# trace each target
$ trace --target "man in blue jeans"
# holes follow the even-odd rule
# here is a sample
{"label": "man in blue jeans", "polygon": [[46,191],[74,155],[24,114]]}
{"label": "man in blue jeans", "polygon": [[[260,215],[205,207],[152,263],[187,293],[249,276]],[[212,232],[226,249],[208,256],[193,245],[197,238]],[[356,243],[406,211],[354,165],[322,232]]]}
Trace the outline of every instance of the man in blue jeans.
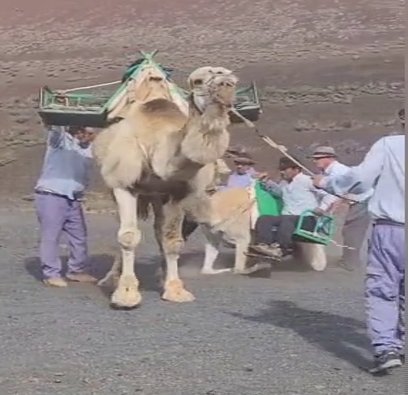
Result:
{"label": "man in blue jeans", "polygon": [[68,241],[70,252],[66,277],[68,280],[82,282],[96,282],[95,278],[87,273],[87,234],[85,221],[81,203],[81,199],[87,184],[92,162],[92,157],[90,145],[94,138],[94,130],[83,127],[65,127],[53,126],[48,128],[47,149],[41,174],[35,187],[35,204],[41,232],[40,255],[43,278],[43,282],[47,285],[66,288],[67,284],[61,273],[62,264],[59,255],[59,243],[62,233],[66,234]]}
{"label": "man in blue jeans", "polygon": [[[316,176],[314,181],[316,186],[343,195],[348,192],[357,193],[363,193],[373,187],[374,191],[368,202],[368,209],[373,219],[374,223],[371,234],[367,267],[365,291],[367,307],[367,319],[368,333],[374,349],[375,368],[371,372],[376,373],[400,366],[405,358],[405,263],[406,259],[405,250],[405,135],[393,135],[381,138],[373,145],[360,165],[352,168],[346,174],[329,177]],[[403,124],[405,114],[401,110],[399,115]]]}

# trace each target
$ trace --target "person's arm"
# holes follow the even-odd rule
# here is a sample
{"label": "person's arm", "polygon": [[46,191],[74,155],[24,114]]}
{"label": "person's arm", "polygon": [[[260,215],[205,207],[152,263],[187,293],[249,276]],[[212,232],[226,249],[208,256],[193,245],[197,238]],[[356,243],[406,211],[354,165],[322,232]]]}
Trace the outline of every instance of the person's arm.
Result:
{"label": "person's arm", "polygon": [[65,132],[65,127],[61,126],[50,126],[48,127],[47,128],[48,134],[48,138],[47,142],[50,147],[55,148],[61,147],[64,141],[65,137],[66,130]]}
{"label": "person's arm", "polygon": [[282,186],[272,180],[268,179],[269,180],[260,181],[260,184],[263,189],[273,195],[277,197],[282,197]]}
{"label": "person's arm", "polygon": [[312,178],[308,178],[306,181],[307,185],[306,186],[311,192],[315,194],[319,203],[317,207],[313,208],[313,210],[316,214],[321,215],[328,213],[331,209],[333,205],[340,199],[328,193],[322,189],[317,188],[314,186]]}
{"label": "person's arm", "polygon": [[314,191],[318,197],[320,203],[319,203],[318,207],[319,211],[324,212],[328,212],[332,210],[333,205],[340,201],[340,199],[322,190],[316,189],[318,188],[313,188],[312,192],[313,191]]}
{"label": "person's arm", "polygon": [[351,167],[349,171],[342,175],[321,178],[318,186],[330,192],[340,195],[344,195],[350,192],[356,194],[364,193],[371,189],[380,175],[384,164],[385,148],[384,150],[385,141],[383,137],[373,145],[364,158],[360,165]]}

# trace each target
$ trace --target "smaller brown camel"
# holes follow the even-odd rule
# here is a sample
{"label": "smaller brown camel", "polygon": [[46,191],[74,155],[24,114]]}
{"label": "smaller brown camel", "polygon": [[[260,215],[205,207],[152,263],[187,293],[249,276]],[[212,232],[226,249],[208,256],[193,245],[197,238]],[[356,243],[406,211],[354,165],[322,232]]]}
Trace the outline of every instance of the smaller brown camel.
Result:
{"label": "smaller brown camel", "polygon": [[183,241],[181,234],[182,221],[186,212],[201,223],[209,220],[209,200],[205,189],[214,180],[215,162],[223,156],[229,144],[229,134],[226,127],[230,124],[229,112],[234,104],[237,79],[232,72],[224,68],[204,67],[196,70],[190,75],[188,82],[191,93],[188,103],[188,117],[183,111],[182,100],[173,100],[175,86],[168,81],[163,71],[152,62],[147,62],[133,82],[132,98],[121,110],[122,120],[101,131],[94,143],[94,155],[101,168],[101,174],[106,184],[112,191],[117,204],[120,223],[118,234],[118,240],[121,250],[122,269],[117,286],[111,297],[111,306],[121,308],[133,308],[141,303],[139,284],[134,271],[135,250],[141,239],[141,233],[138,227],[138,218],[146,217],[149,207],[153,208],[155,219],[155,234],[166,263],[163,299],[175,302],[185,302],[194,300],[193,295],[185,289],[178,273],[178,260]]}

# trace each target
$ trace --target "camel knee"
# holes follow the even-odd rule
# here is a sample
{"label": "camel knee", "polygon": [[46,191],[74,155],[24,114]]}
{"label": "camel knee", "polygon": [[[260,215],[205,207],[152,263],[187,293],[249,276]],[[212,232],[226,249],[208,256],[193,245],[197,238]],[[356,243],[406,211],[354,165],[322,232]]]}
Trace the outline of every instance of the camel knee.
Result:
{"label": "camel knee", "polygon": [[182,248],[184,244],[182,237],[166,237],[166,235],[163,239],[163,248],[166,254],[177,254]]}
{"label": "camel knee", "polygon": [[118,235],[118,241],[122,248],[126,249],[127,250],[131,250],[135,249],[140,242],[141,238],[141,233],[139,229],[135,228],[130,228],[128,229],[123,229],[119,230]]}

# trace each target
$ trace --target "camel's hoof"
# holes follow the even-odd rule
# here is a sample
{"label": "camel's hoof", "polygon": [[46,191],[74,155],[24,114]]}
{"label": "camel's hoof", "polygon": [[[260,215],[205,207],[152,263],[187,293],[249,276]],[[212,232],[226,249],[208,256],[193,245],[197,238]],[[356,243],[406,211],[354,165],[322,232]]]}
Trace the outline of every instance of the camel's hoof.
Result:
{"label": "camel's hoof", "polygon": [[233,272],[235,274],[244,275],[248,275],[262,270],[266,270],[271,268],[271,265],[268,263],[258,263],[254,265],[243,269],[234,269]]}
{"label": "camel's hoof", "polygon": [[185,289],[183,284],[181,280],[173,280],[166,284],[164,288],[165,290],[162,296],[163,300],[175,302],[179,303],[190,302],[195,300],[195,296]]}
{"label": "camel's hoof", "polygon": [[140,293],[138,289],[138,282],[136,278],[137,277],[129,276],[119,278],[119,283],[117,288],[112,295],[111,300],[111,307],[115,309],[132,309],[137,308],[140,304],[142,298]]}
{"label": "camel's hoof", "polygon": [[224,273],[229,272],[231,272],[231,269],[227,268],[223,269],[203,269],[201,270],[201,274],[206,275],[211,275]]}

